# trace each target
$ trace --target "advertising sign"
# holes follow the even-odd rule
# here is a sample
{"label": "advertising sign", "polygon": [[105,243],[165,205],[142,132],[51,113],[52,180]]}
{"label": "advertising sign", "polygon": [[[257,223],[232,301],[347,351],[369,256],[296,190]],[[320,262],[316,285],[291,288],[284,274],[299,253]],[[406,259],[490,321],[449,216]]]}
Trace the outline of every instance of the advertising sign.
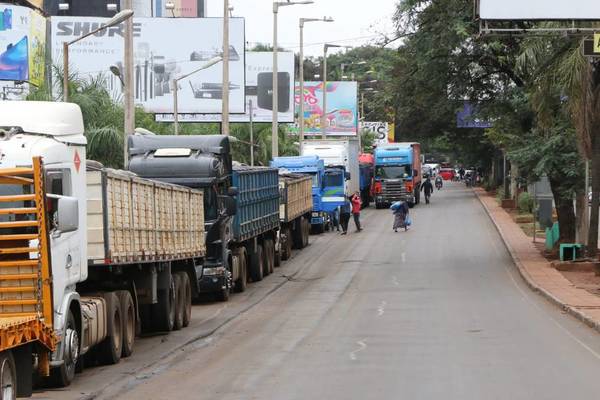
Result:
{"label": "advertising sign", "polygon": [[568,1],[560,0],[479,0],[479,10],[480,18],[484,20],[600,20],[600,9],[598,0],[572,0]]}
{"label": "advertising sign", "polygon": [[[357,82],[347,81],[327,82],[327,103],[326,134],[330,136],[357,136],[358,126]],[[300,99],[303,98],[304,102],[304,134],[308,136],[322,134],[321,127],[321,120],[323,113],[323,82],[305,82],[304,87],[304,93],[300,97],[300,92],[299,83],[296,83],[295,97],[296,113],[298,115],[300,111]],[[295,124],[291,129],[292,133],[297,134],[299,125]]]}
{"label": "advertising sign", "polygon": [[360,123],[360,127],[361,131],[368,131],[375,135],[374,145],[378,145],[385,144],[390,142],[390,124],[386,122],[364,122],[364,121]]}
{"label": "advertising sign", "polygon": [[[136,17],[191,17],[189,18],[205,17],[206,0],[132,0],[132,4]],[[165,8],[168,3],[173,3],[173,8],[172,10]],[[124,9],[124,0],[121,0],[121,9]]]}
{"label": "advertising sign", "polygon": [[0,81],[27,81],[38,85],[42,83],[44,78],[45,52],[45,18],[31,8],[0,4]]}
{"label": "advertising sign", "polygon": [[[219,18],[134,18],[134,89],[135,103],[151,113],[173,113],[173,79],[198,70],[222,53],[222,33],[223,21]],[[123,60],[123,24],[106,29],[69,47],[69,59],[72,72],[76,72],[81,78],[90,78],[104,77],[107,89],[117,98],[121,96],[122,91],[120,79],[110,73],[110,67],[115,66],[122,70]],[[199,71],[179,83],[178,91],[178,108],[180,113],[220,113],[222,105],[222,62]],[[244,58],[245,52],[244,19],[233,17],[230,21],[230,113],[245,113],[245,79]],[[51,17],[52,63],[62,65],[62,43],[73,39],[91,31],[107,20],[103,18],[83,17]]]}
{"label": "advertising sign", "polygon": [[[272,122],[273,104],[272,100],[273,76],[272,72],[273,52],[246,52],[246,114],[230,114],[230,122],[250,122],[250,110],[252,108],[253,122]],[[294,112],[293,108],[294,100],[292,89],[294,82],[294,52],[278,52],[278,121],[284,123],[290,123],[294,121]],[[185,114],[178,117],[180,122],[222,122],[221,114]],[[156,122],[170,122],[174,121],[173,114],[155,114]]]}

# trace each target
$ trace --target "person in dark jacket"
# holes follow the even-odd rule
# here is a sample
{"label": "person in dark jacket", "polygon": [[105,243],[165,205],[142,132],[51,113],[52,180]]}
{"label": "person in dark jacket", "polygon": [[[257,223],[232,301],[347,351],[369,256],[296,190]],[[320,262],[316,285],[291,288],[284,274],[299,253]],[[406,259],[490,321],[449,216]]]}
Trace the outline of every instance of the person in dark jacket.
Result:
{"label": "person in dark jacket", "polygon": [[424,193],[426,202],[426,204],[430,204],[430,197],[434,190],[433,186],[429,177],[428,176],[423,184],[422,183],[421,189]]}
{"label": "person in dark jacket", "polygon": [[347,235],[348,225],[350,219],[352,207],[350,202],[351,201],[347,200],[343,203],[345,204],[340,207],[340,223],[342,227],[343,232],[341,234],[343,235]]}
{"label": "person in dark jacket", "polygon": [[357,192],[353,195],[352,195],[350,199],[352,204],[352,212],[357,230],[358,233],[362,230],[360,222],[360,217],[361,203],[362,205],[360,194],[361,193]]}

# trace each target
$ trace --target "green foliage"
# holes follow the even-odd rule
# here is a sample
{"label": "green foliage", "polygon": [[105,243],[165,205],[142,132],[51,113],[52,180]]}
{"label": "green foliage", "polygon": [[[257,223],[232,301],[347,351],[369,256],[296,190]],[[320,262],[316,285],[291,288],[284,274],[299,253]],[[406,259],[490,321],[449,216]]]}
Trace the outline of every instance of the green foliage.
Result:
{"label": "green foliage", "polygon": [[532,196],[527,192],[525,192],[520,194],[518,200],[518,204],[519,212],[524,214],[531,213],[533,212],[534,204],[534,202]]}

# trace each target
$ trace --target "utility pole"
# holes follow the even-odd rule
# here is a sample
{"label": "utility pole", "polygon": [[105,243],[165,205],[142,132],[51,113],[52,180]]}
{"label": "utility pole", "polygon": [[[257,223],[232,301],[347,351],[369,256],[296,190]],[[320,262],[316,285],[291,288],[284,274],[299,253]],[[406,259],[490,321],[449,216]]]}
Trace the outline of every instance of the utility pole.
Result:
{"label": "utility pole", "polygon": [[249,100],[249,104],[250,128],[250,154],[251,166],[254,166],[254,142],[253,121],[253,104],[252,100]]}
{"label": "utility pole", "polygon": [[222,134],[227,136],[230,134],[229,123],[229,86],[230,82],[229,75],[229,0],[224,0],[223,32],[223,73],[222,96]]}
{"label": "utility pole", "polygon": [[[132,18],[125,19],[124,67],[124,126],[124,169],[127,169],[128,159],[128,135],[134,133],[135,125],[134,82],[133,47],[133,22]],[[124,0],[123,5],[126,10],[133,10],[132,0]]]}

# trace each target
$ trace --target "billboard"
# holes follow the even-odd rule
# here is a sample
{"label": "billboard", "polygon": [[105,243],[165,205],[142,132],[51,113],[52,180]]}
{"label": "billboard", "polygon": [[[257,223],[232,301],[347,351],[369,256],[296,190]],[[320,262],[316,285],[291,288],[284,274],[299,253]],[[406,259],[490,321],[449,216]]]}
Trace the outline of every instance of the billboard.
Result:
{"label": "billboard", "polygon": [[364,121],[360,123],[360,127],[361,131],[367,131],[375,135],[374,145],[378,146],[379,145],[388,143],[393,142],[393,135],[390,135],[391,130],[393,129],[393,125],[386,122],[368,122]]}
{"label": "billboard", "polygon": [[[272,103],[273,57],[273,52],[246,52],[246,81],[245,85],[246,97],[246,114],[230,114],[230,122],[250,122],[250,102],[252,102],[252,110],[253,122],[272,122],[273,101]],[[278,122],[289,123],[294,122],[294,94],[292,90],[294,83],[294,73],[295,65],[293,52],[278,52]],[[179,117],[180,122],[221,122],[221,114],[186,114]],[[173,113],[168,114],[155,114],[156,122],[173,122]]]}
{"label": "billboard", "polygon": [[[173,111],[173,79],[202,68],[208,61],[222,54],[222,32],[223,22],[221,18],[134,18],[134,95],[136,104],[153,113],[169,113]],[[123,67],[123,24],[102,31],[69,47],[69,59],[72,72],[76,72],[80,77],[89,79],[101,76],[105,77],[105,85],[116,99],[122,95],[121,81],[109,72],[111,66]],[[180,82],[178,90],[178,104],[180,113],[221,113],[222,63],[217,63],[211,67],[200,71]],[[245,73],[244,64],[245,48],[244,19],[233,17],[230,21],[230,113],[245,113]],[[62,64],[62,43],[89,32],[105,22],[105,18],[81,17],[51,17],[52,64]]]}
{"label": "billboard", "polygon": [[[358,108],[357,95],[358,87],[357,82],[349,81],[327,82],[327,103],[326,134],[330,136],[353,136],[357,135],[358,127]],[[295,104],[296,114],[299,115],[300,109],[300,99],[303,98],[304,102],[304,134],[308,136],[322,134],[321,127],[321,120],[323,113],[323,82],[305,82],[303,96],[300,96],[300,90],[299,83],[296,83],[295,96]],[[291,126],[292,133],[298,134],[298,125]]]}
{"label": "billboard", "polygon": [[44,17],[37,12],[27,7],[4,5],[0,4],[0,81],[28,81],[39,86],[44,80],[46,22]]}
{"label": "billboard", "polygon": [[[206,16],[206,0],[132,0],[132,4],[136,17],[189,17],[194,18]],[[169,11],[166,7],[167,3],[173,3],[174,9]],[[124,9],[124,0],[121,0],[121,9]]]}
{"label": "billboard", "polygon": [[568,1],[560,0],[479,0],[479,14],[481,19],[488,20],[600,20],[600,8],[598,0],[572,0]]}

